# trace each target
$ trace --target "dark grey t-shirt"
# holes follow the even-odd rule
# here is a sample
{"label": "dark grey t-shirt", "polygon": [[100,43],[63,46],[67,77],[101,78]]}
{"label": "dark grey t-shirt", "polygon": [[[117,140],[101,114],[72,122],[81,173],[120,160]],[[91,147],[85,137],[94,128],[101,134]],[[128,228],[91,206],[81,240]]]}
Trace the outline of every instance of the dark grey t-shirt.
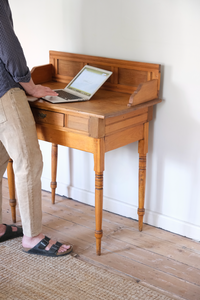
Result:
{"label": "dark grey t-shirt", "polygon": [[0,0],[0,98],[9,90],[16,87],[22,88],[19,82],[29,82],[31,78],[31,74],[27,65],[23,50],[17,37],[15,34],[13,27],[13,23],[12,16],[8,0]]}

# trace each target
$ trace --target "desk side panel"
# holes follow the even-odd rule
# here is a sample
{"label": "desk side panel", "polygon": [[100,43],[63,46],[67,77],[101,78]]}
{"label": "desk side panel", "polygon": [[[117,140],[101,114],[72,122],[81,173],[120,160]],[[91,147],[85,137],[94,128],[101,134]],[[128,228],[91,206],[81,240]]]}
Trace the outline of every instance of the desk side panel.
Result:
{"label": "desk side panel", "polygon": [[108,126],[106,126],[105,131],[105,136],[108,136],[113,133],[116,132],[123,130],[123,129],[131,127],[135,125],[141,124],[147,122],[148,118],[148,114],[146,112],[145,114],[139,115],[132,118],[129,118],[124,120],[117,123],[112,124]]}
{"label": "desk side panel", "polygon": [[105,152],[107,152],[126,145],[142,139],[144,135],[143,124],[128,128],[119,132],[117,132],[113,134],[106,137],[105,138]]}
{"label": "desk side panel", "polygon": [[46,64],[48,65],[37,66],[39,67],[34,67],[31,71],[31,75],[33,80],[35,84],[41,84],[47,82],[52,81],[53,76],[54,72],[54,68],[53,64]]}

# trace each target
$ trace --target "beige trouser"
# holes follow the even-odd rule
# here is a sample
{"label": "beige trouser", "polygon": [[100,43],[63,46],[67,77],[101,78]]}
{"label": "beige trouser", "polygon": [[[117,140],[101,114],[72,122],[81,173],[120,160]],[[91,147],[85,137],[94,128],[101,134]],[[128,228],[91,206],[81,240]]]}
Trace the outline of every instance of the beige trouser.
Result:
{"label": "beige trouser", "polygon": [[42,155],[39,147],[34,120],[25,94],[23,90],[16,88],[7,92],[4,96],[0,98],[0,225],[2,222],[2,178],[7,166],[9,156],[13,161],[13,166],[15,177],[16,189],[20,212],[24,235],[31,237],[37,235],[41,232],[42,224],[41,193],[41,177],[43,164],[42,159]]}

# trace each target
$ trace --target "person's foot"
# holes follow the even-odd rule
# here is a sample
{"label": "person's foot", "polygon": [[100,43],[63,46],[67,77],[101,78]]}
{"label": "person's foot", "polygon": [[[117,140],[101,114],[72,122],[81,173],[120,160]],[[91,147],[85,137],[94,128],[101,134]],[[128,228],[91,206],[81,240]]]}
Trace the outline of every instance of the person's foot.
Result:
{"label": "person's foot", "polygon": [[[41,233],[40,234],[34,237],[28,237],[24,235],[22,241],[22,246],[25,248],[30,248],[30,249],[37,245],[45,236]],[[70,250],[71,245],[63,245],[58,249],[58,253],[61,253],[67,251],[69,248]],[[56,241],[52,240],[50,240],[49,243],[45,249],[46,250],[48,251],[51,247],[52,245],[56,243]]]}
{"label": "person's foot", "polygon": [[0,224],[0,243],[12,239],[19,237],[21,237],[23,236],[23,232],[22,227],[18,227],[14,225]]}
{"label": "person's foot", "polygon": [[[6,231],[6,225],[4,224],[0,224],[0,237],[4,235]],[[17,231],[17,227],[15,226],[11,226],[13,232],[16,232]]]}

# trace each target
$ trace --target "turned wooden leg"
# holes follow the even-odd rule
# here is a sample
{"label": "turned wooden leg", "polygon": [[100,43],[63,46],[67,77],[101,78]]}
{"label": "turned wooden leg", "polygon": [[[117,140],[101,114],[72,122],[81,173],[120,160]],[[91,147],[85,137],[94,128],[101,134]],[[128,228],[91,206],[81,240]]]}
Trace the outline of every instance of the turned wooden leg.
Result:
{"label": "turned wooden leg", "polygon": [[143,218],[145,211],[144,206],[145,192],[146,174],[146,155],[139,155],[139,199],[138,208],[139,226],[139,231],[142,231],[143,227]]}
{"label": "turned wooden leg", "polygon": [[8,163],[7,170],[8,182],[9,192],[10,198],[9,203],[11,207],[11,211],[13,223],[16,223],[16,207],[15,190],[15,182],[14,178],[13,165],[12,167],[13,162],[10,158]]}
{"label": "turned wooden leg", "polygon": [[52,180],[51,183],[50,187],[51,185],[52,195],[52,204],[55,204],[55,192],[57,185],[56,179],[57,173],[57,161],[58,149],[58,145],[56,144],[52,144],[52,148],[51,157],[52,161],[51,162],[51,176]]}
{"label": "turned wooden leg", "polygon": [[102,226],[102,219],[103,201],[103,172],[99,173],[95,172],[95,208],[96,226],[95,234],[96,240],[96,251],[97,255],[101,255],[101,239],[103,235]]}
{"label": "turned wooden leg", "polygon": [[103,140],[99,139],[98,138],[95,142],[96,150],[94,154],[94,161],[95,181],[95,210],[96,228],[95,232],[96,242],[96,253],[97,255],[101,255],[101,239],[103,235],[102,224],[103,203],[103,181],[104,161],[104,144]]}
{"label": "turned wooden leg", "polygon": [[143,227],[143,219],[145,212],[144,205],[145,195],[146,175],[146,155],[148,152],[148,137],[149,127],[149,123],[145,123],[144,126],[144,139],[139,141],[138,147],[139,157],[139,188],[138,203],[138,207],[139,227],[139,231],[142,231]]}

